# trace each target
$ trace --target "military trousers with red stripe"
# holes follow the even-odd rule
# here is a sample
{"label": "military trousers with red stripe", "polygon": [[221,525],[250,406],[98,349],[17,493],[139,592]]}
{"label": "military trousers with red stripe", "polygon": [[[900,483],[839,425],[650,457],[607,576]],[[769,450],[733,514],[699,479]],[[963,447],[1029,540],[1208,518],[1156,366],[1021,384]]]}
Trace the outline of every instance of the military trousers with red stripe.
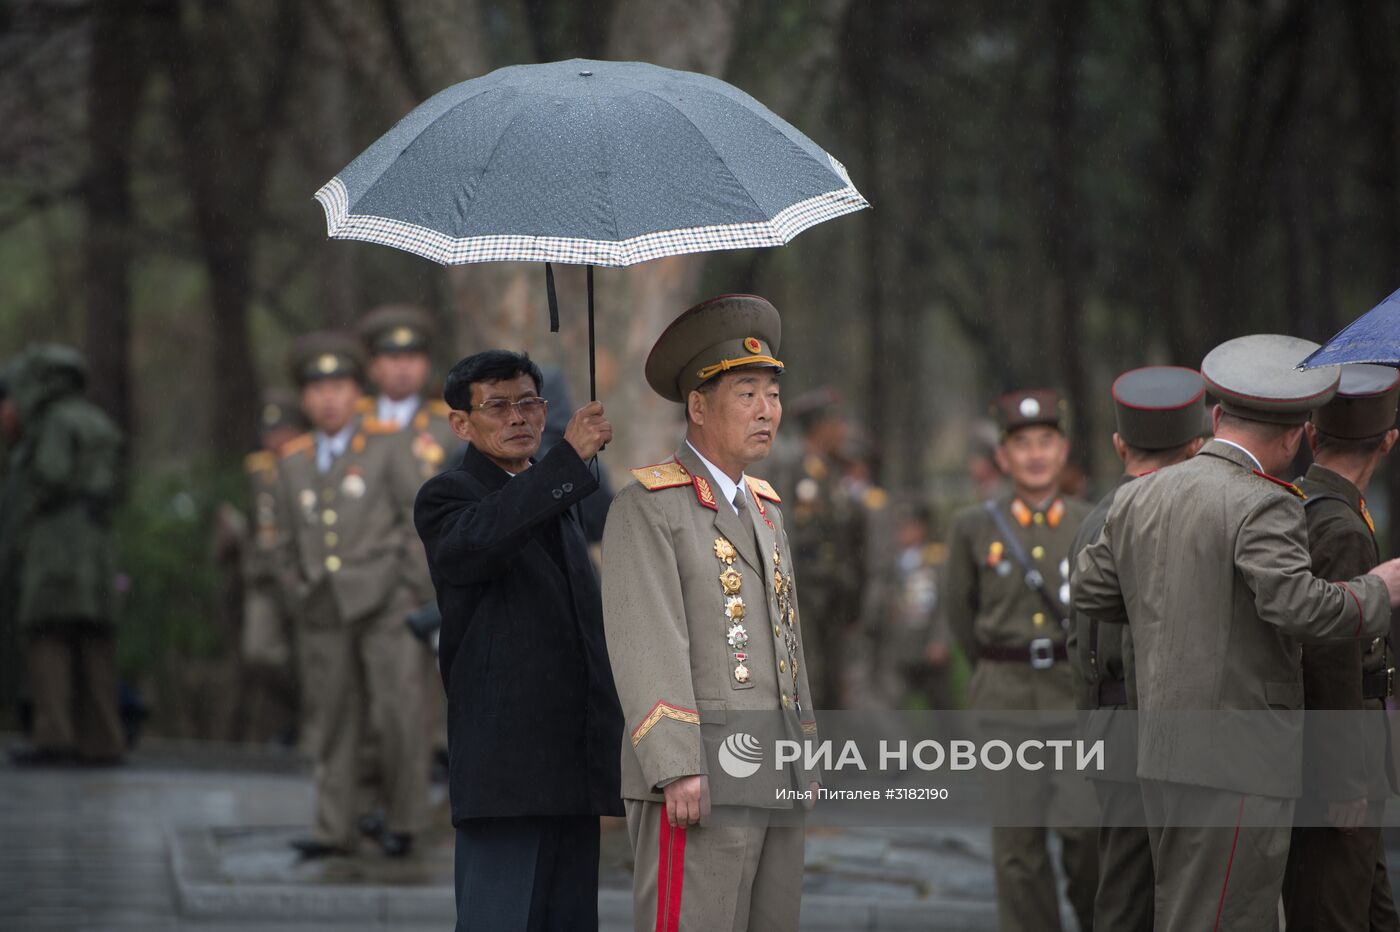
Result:
{"label": "military trousers with red stripe", "polygon": [[1277,932],[1280,897],[1289,850],[1294,800],[1178,783],[1141,780],[1143,800],[1155,872],[1154,932]]}
{"label": "military trousers with red stripe", "polygon": [[781,810],[782,824],[774,824],[774,812],[757,808],[719,807],[704,825],[674,828],[667,823],[665,803],[629,799],[624,801],[634,856],[634,926],[637,932],[791,932],[798,930],[805,847],[804,828],[793,824],[793,812]]}

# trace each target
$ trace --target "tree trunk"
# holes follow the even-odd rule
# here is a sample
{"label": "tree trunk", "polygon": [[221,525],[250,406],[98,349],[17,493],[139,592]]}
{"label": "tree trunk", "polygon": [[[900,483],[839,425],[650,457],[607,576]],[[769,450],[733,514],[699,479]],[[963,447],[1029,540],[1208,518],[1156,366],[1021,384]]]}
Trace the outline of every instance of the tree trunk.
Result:
{"label": "tree trunk", "polygon": [[130,371],[131,324],[130,320],[133,208],[130,186],[133,132],[149,70],[142,34],[143,20],[123,3],[99,3],[94,12],[87,98],[87,132],[91,166],[82,192],[87,216],[84,249],[85,346],[90,368],[90,397],[106,410],[129,437],[134,427]]}

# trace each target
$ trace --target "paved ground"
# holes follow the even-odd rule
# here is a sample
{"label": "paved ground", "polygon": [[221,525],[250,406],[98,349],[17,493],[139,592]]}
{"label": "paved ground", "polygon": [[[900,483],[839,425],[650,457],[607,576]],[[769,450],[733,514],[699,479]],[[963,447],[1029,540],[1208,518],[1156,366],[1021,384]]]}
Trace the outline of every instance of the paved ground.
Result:
{"label": "paved ground", "polygon": [[[373,854],[316,865],[298,865],[285,845],[309,820],[312,796],[304,765],[288,754],[211,746],[152,743],[123,768],[22,770],[0,764],[0,930],[23,930],[127,930],[228,932],[233,929],[359,932],[363,930],[441,930],[451,928],[450,837],[445,830],[410,862],[395,864]],[[985,929],[993,927],[986,832],[967,831],[813,829],[809,835],[803,929]],[[605,930],[628,929],[630,869],[625,830],[620,823],[604,832],[601,913]]]}

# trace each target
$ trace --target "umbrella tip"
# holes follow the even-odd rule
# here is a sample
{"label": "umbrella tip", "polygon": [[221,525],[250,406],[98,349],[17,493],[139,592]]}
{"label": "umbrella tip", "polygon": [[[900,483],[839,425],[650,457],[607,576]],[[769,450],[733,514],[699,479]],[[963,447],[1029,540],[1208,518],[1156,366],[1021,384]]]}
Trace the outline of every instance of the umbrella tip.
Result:
{"label": "umbrella tip", "polygon": [[593,76],[593,72],[590,70],[584,70],[579,72],[579,76],[585,77],[589,77]]}

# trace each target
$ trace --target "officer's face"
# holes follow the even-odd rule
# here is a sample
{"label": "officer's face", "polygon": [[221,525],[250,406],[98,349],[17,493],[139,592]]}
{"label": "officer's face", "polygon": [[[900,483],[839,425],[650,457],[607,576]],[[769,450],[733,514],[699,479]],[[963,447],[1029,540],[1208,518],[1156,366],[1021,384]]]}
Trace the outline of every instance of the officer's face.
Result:
{"label": "officer's face", "polygon": [[369,369],[370,379],[382,394],[395,401],[422,394],[430,373],[430,364],[428,354],[420,352],[405,352],[401,353],[381,353],[372,358]]}
{"label": "officer's face", "polygon": [[692,392],[690,398],[690,416],[693,428],[701,434],[707,447],[728,461],[746,465],[766,458],[771,451],[782,413],[778,375],[771,369],[727,373],[709,390]]}
{"label": "officer's face", "polygon": [[997,463],[1017,488],[1039,495],[1053,491],[1067,460],[1068,442],[1060,432],[1052,427],[1037,425],[1017,429],[1004,440],[997,450]]}
{"label": "officer's face", "polygon": [[362,394],[359,384],[352,378],[330,378],[312,381],[301,389],[301,405],[304,413],[315,429],[330,435],[338,434],[351,420],[355,413],[355,404]]}
{"label": "officer's face", "polygon": [[538,396],[534,380],[527,374],[522,373],[513,379],[472,383],[471,388],[472,409],[469,414],[471,444],[494,462],[522,465],[538,452],[546,419],[546,412],[541,410],[533,415],[524,414],[516,404],[508,404],[501,410],[481,409],[482,404],[499,399],[511,403]]}

